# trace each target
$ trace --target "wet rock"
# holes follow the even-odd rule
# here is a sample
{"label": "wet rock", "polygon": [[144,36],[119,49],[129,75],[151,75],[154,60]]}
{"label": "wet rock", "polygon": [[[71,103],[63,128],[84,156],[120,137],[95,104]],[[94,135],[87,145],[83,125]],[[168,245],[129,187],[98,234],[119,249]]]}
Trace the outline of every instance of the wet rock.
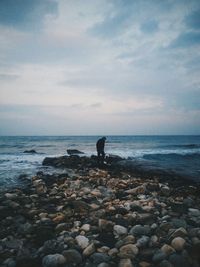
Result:
{"label": "wet rock", "polygon": [[93,244],[95,243],[92,243],[84,249],[83,254],[83,255],[87,257],[94,253],[96,249],[95,245]]}
{"label": "wet rock", "polygon": [[189,208],[188,212],[189,216],[194,217],[192,216],[196,217],[200,217],[200,210],[199,209]]}
{"label": "wet rock", "polygon": [[111,231],[110,233],[108,232],[100,232],[97,238],[96,239],[102,243],[102,244],[107,246],[111,248],[113,248],[115,246],[116,240],[114,235]]}
{"label": "wet rock", "polygon": [[83,249],[85,249],[89,244],[89,239],[87,237],[80,235],[75,238],[75,239],[78,245]]}
{"label": "wet rock", "polygon": [[137,187],[132,189],[131,189],[124,191],[128,194],[134,195],[135,194],[144,194],[146,191],[146,185],[141,185]]}
{"label": "wet rock", "polygon": [[10,239],[12,240],[8,240],[4,241],[4,244],[7,248],[12,249],[16,249],[22,246],[23,245],[23,241],[19,239]]}
{"label": "wet rock", "polygon": [[61,253],[64,249],[64,245],[63,243],[58,241],[59,240],[52,239],[50,240],[45,241],[43,245],[40,250],[40,252],[46,255],[51,254],[57,253]]}
{"label": "wet rock", "polygon": [[152,265],[148,262],[144,261],[140,261],[142,262],[139,262],[139,267],[151,267]]}
{"label": "wet rock", "polygon": [[139,251],[136,245],[132,244],[129,244],[125,245],[120,248],[118,256],[121,258],[125,258],[134,259],[136,255],[137,255]]}
{"label": "wet rock", "polygon": [[18,194],[14,193],[5,193],[5,197],[10,200],[15,200],[19,197]]}
{"label": "wet rock", "polygon": [[182,213],[186,213],[188,209],[187,205],[182,202],[177,202],[175,201],[171,203],[171,209],[175,212]]}
{"label": "wet rock", "polygon": [[32,154],[36,154],[37,152],[33,149],[31,150],[26,150],[22,153]]}
{"label": "wet rock", "polygon": [[90,256],[90,261],[91,259],[92,263],[97,265],[98,264],[105,262],[109,262],[111,258],[107,254],[103,253],[99,253],[97,252],[95,253]]}
{"label": "wet rock", "polygon": [[167,244],[165,244],[161,247],[161,251],[163,251],[167,256],[175,252],[175,249]]}
{"label": "wet rock", "polygon": [[111,232],[113,229],[113,223],[114,222],[103,219],[99,219],[98,226],[99,224],[99,229],[103,231]]}
{"label": "wet rock", "polygon": [[99,264],[98,263],[97,267],[110,267],[110,264],[105,262],[103,262]]}
{"label": "wet rock", "polygon": [[130,233],[131,234],[136,236],[149,235],[151,231],[149,226],[135,225],[135,226],[131,228]]}
{"label": "wet rock", "polygon": [[89,225],[91,224],[86,224],[82,225],[80,229],[86,232],[90,231],[91,226]]}
{"label": "wet rock", "polygon": [[174,218],[175,219],[171,219],[173,220],[171,221],[174,228],[179,228],[184,227],[182,228],[187,228],[187,224],[185,220],[184,219],[180,219]]}
{"label": "wet rock", "polygon": [[181,237],[177,237],[172,240],[171,245],[176,251],[180,251],[183,250],[184,246],[186,241],[182,238]]}
{"label": "wet rock", "polygon": [[53,254],[51,255],[47,255],[43,258],[42,262],[42,266],[45,267],[60,267],[64,266],[64,265],[66,262],[66,260],[64,256],[60,254]]}
{"label": "wet rock", "polygon": [[120,259],[120,261],[118,267],[133,267],[133,265],[130,259]]}
{"label": "wet rock", "polygon": [[171,240],[176,237],[182,237],[183,238],[187,236],[188,234],[185,228],[181,227],[173,231],[170,235],[169,239]]}
{"label": "wet rock", "polygon": [[156,252],[153,257],[152,259],[154,263],[156,263],[160,262],[165,259],[166,259],[167,255],[161,250],[160,250],[156,251]]}
{"label": "wet rock", "polygon": [[57,225],[55,229],[56,232],[60,232],[68,229],[68,224],[66,223],[61,223]]}
{"label": "wet rock", "polygon": [[78,266],[80,265],[82,261],[82,257],[80,253],[77,250],[73,249],[68,249],[70,250],[66,250],[62,252],[63,257],[64,256],[66,260],[66,264],[69,265],[67,264],[74,266]]}
{"label": "wet rock", "polygon": [[168,260],[164,260],[160,262],[159,267],[174,267]]}
{"label": "wet rock", "polygon": [[161,193],[165,196],[169,196],[171,191],[170,187],[166,186],[162,186],[160,190],[161,190]]}
{"label": "wet rock", "polygon": [[29,223],[28,222],[24,224],[20,224],[18,228],[18,233],[24,235],[33,233],[33,226]]}
{"label": "wet rock", "polygon": [[16,267],[16,263],[17,264],[15,260],[11,258],[6,259],[3,263],[3,267]]}
{"label": "wet rock", "polygon": [[169,256],[169,261],[173,266],[180,267],[189,267],[191,266],[188,259],[183,256],[180,254],[175,253]]}
{"label": "wet rock", "polygon": [[138,248],[141,248],[146,247],[150,239],[148,236],[142,236],[142,237],[138,239],[136,244]]}
{"label": "wet rock", "polygon": [[76,155],[83,154],[85,153],[76,149],[67,149],[67,153],[70,155]]}
{"label": "wet rock", "polygon": [[115,225],[113,229],[114,230],[114,234],[117,236],[126,235],[127,233],[127,228],[124,227],[120,225]]}
{"label": "wet rock", "polygon": [[54,229],[52,225],[39,225],[35,227],[34,232],[34,240],[36,244],[41,245],[46,241],[54,238],[55,234]]}

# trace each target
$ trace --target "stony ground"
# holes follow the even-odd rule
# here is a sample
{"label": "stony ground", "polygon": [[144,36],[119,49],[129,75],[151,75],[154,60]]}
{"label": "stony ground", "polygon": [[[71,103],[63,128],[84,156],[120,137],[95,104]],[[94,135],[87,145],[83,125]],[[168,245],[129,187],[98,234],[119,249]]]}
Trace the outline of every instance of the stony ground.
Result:
{"label": "stony ground", "polygon": [[0,266],[15,267],[70,267],[74,266],[87,267],[149,267],[153,266],[166,267],[200,267],[200,190],[198,185],[181,184],[155,177],[137,177],[131,172],[101,169],[79,162],[75,167],[75,174],[71,178],[67,174],[47,175],[39,172],[24,189],[15,189],[2,193],[0,197]]}

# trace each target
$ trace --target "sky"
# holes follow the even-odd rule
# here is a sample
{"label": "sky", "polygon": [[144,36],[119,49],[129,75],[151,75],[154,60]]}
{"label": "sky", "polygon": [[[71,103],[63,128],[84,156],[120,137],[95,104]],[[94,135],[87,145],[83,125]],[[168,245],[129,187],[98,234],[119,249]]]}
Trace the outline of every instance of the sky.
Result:
{"label": "sky", "polygon": [[127,135],[200,134],[200,0],[194,0],[47,0],[0,0],[0,135]]}

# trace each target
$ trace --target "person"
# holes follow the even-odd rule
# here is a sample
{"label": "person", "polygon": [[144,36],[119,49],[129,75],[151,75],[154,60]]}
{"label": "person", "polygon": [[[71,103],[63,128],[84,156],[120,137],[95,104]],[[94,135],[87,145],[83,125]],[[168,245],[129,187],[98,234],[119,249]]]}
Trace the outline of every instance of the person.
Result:
{"label": "person", "polygon": [[106,138],[107,137],[103,137],[99,139],[96,144],[97,154],[98,163],[99,163],[103,164],[104,162],[105,154],[104,150]]}

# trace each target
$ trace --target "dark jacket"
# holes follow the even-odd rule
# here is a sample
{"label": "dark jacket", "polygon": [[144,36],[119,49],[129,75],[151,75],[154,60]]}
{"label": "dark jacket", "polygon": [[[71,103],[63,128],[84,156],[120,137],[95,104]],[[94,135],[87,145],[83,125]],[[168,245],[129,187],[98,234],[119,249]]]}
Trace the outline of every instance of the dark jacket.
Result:
{"label": "dark jacket", "polygon": [[105,142],[105,138],[102,138],[98,140],[96,144],[97,151],[101,152],[104,151]]}

